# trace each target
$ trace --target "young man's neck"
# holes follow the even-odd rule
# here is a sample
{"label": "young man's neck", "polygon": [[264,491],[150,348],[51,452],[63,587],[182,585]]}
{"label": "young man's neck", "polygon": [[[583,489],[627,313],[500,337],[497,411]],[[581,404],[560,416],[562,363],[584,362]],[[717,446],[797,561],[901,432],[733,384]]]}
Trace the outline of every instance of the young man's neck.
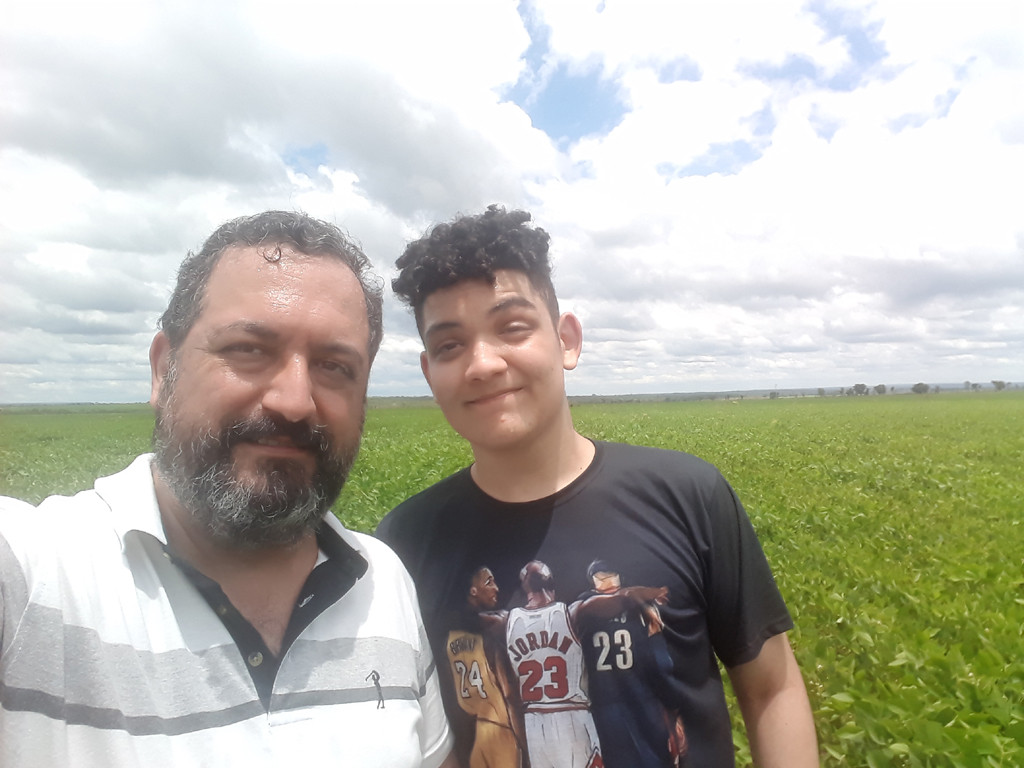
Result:
{"label": "young man's neck", "polygon": [[497,500],[509,502],[527,502],[547,497],[566,487],[582,474],[593,460],[595,452],[594,444],[575,430],[570,423],[567,429],[557,430],[528,446],[518,446],[511,449],[490,451],[474,448],[475,462],[471,468],[471,475],[480,489]]}

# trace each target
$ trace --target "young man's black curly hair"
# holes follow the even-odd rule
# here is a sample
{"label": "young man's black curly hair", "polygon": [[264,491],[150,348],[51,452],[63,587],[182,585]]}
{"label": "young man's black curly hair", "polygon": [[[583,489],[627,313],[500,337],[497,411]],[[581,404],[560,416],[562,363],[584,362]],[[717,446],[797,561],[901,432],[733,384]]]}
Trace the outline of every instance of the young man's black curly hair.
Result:
{"label": "young man's black curly hair", "polygon": [[413,308],[418,328],[422,331],[422,306],[428,296],[440,289],[449,287],[465,280],[484,280],[494,286],[496,270],[509,269],[524,272],[531,284],[543,298],[553,320],[557,322],[558,308],[548,256],[549,234],[541,228],[529,226],[532,214],[521,210],[506,211],[501,205],[490,205],[483,214],[457,217],[454,221],[437,225],[422,238],[410,243],[396,262],[399,274],[392,282],[392,288],[398,297]]}

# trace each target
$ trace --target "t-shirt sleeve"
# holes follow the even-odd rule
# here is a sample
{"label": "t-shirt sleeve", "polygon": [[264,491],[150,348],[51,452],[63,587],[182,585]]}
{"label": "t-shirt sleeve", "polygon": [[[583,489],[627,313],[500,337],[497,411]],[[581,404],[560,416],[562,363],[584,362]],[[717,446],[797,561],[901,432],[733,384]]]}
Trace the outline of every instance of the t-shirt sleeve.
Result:
{"label": "t-shirt sleeve", "polygon": [[735,666],[756,659],[765,640],[793,628],[793,623],[776,583],[752,524],[735,493],[724,478],[719,478],[709,506],[711,543],[707,566],[708,582],[708,623],[711,642],[717,655],[726,666]]}

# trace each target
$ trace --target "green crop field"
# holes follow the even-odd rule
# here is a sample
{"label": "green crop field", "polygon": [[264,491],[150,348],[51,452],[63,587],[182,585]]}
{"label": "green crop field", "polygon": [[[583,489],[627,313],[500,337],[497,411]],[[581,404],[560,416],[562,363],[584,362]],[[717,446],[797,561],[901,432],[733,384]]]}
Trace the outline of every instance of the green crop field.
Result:
{"label": "green crop field", "polygon": [[[1024,392],[1001,392],[574,406],[578,428],[592,437],[687,450],[715,463],[731,481],[748,509],[797,624],[791,638],[810,690],[824,766],[1024,766]],[[146,406],[101,406],[52,409],[7,408],[0,416],[0,493],[37,501],[52,492],[67,493],[90,486],[94,477],[119,469],[148,447],[153,420]],[[374,408],[369,412],[363,450],[336,510],[352,528],[370,531],[385,512],[408,495],[469,462],[469,452],[434,408]],[[740,766],[750,759],[743,736],[737,731]]]}

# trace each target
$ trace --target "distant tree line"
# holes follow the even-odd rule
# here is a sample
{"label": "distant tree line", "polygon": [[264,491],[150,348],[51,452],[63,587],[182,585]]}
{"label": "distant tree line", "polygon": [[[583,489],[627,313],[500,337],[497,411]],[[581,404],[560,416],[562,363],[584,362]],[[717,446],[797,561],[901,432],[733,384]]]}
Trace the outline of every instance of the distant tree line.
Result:
{"label": "distant tree line", "polygon": [[[964,381],[964,389],[977,392],[982,390],[983,384],[975,382],[973,383],[968,380]],[[991,380],[992,385],[996,391],[1001,391],[1007,388],[1012,383],[1001,380]]]}
{"label": "distant tree line", "polygon": [[[878,395],[882,395],[896,391],[896,387],[880,384],[870,387],[862,382],[848,387],[840,387],[837,393],[841,396],[866,396],[873,392]],[[932,385],[922,382],[918,382],[911,387],[910,391],[916,394],[939,393],[942,388],[938,385]],[[1015,386],[1010,382],[999,380],[991,380],[991,385],[997,392]],[[980,383],[964,381],[964,390],[977,392],[983,389],[984,385]],[[825,388],[818,387],[817,391],[818,397],[825,397],[828,393]],[[778,393],[771,393],[771,397],[779,397]]]}

